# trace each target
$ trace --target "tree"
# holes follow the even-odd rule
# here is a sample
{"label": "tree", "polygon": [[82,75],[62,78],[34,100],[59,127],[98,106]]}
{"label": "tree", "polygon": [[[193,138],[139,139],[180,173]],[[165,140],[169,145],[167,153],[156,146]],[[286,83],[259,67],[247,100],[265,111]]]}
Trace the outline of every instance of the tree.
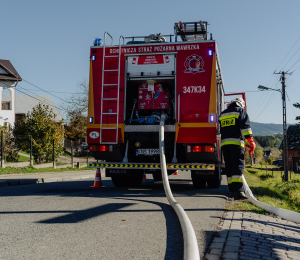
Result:
{"label": "tree", "polygon": [[87,79],[85,79],[78,83],[77,88],[78,92],[67,97],[68,102],[67,103],[65,102],[61,104],[61,106],[67,113],[67,114],[74,111],[79,111],[83,113],[81,114],[86,114],[88,109],[88,102],[89,88],[89,84]]}
{"label": "tree", "polygon": [[69,110],[67,120],[68,118],[68,123],[66,127],[66,137],[70,139],[75,141],[79,139],[83,138],[86,136],[87,128],[87,118],[80,109],[78,109],[76,110],[70,111]]}
{"label": "tree", "polygon": [[256,142],[256,148],[254,152],[254,157],[256,158],[256,162],[260,161],[263,156],[263,148],[258,144],[260,143]]}
{"label": "tree", "polygon": [[6,161],[11,162],[17,162],[20,156],[18,154],[18,149],[16,145],[13,137],[11,133],[7,127],[5,126],[0,126],[0,135],[2,131],[3,133],[3,149],[4,155],[3,155],[6,159]]}
{"label": "tree", "polygon": [[32,112],[28,112],[26,116],[22,117],[20,121],[14,127],[12,131],[19,149],[26,150],[30,150],[30,141],[24,142],[24,136],[32,136],[32,140],[33,144],[32,149],[32,154],[35,162],[39,164],[45,161],[46,162],[52,161],[53,151],[53,139],[54,141],[55,150],[54,157],[57,158],[63,151],[64,131],[63,122],[56,122],[55,120],[56,116],[53,112],[48,106],[40,104],[33,108]]}

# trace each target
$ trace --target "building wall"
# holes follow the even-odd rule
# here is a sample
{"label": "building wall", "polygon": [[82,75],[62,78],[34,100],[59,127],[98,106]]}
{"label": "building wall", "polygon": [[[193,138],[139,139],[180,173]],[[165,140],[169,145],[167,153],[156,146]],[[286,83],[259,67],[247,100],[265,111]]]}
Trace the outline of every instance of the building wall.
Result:
{"label": "building wall", "polygon": [[[15,84],[11,81],[0,81],[0,125],[3,126],[6,122],[10,123],[11,127],[13,127],[15,122],[15,86],[10,86]],[[2,93],[4,88],[6,88],[10,91],[11,95],[11,110],[2,110]],[[9,85],[10,87],[7,86]]]}
{"label": "building wall", "polygon": [[[298,150],[296,149],[292,150],[288,150],[288,167],[290,171],[298,171],[297,167],[296,169],[296,164],[300,159],[300,155],[298,154]],[[300,166],[299,162],[298,165],[299,166]]]}

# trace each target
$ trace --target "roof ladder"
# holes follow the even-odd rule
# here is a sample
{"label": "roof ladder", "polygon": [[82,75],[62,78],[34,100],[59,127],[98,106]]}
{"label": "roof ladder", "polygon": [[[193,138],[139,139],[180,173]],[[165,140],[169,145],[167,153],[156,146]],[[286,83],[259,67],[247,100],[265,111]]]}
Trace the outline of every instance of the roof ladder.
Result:
{"label": "roof ladder", "polygon": [[[113,37],[107,32],[105,32],[104,35],[103,56],[102,78],[101,100],[100,126],[100,144],[118,144],[118,133],[119,115],[119,111],[120,79],[120,75],[121,53],[121,41],[123,38],[123,44],[125,44],[125,38],[122,36],[120,36],[119,45],[119,51],[118,55],[112,55],[106,56],[105,49],[106,39],[106,35],[108,35],[111,39],[111,46],[113,46]],[[111,142],[103,142],[102,139],[103,135],[102,130],[104,129],[111,129],[116,130],[116,137],[115,141]],[[117,101],[117,112],[111,113],[113,112],[109,111],[103,112],[103,101],[106,101],[104,100],[110,101],[114,100]],[[105,84],[104,81],[105,72],[118,72],[118,82],[116,83]],[[114,69],[114,70],[109,69],[105,70],[105,59],[110,58],[116,58],[114,57],[118,57],[118,69]],[[117,97],[104,98],[103,96],[104,92],[104,87],[108,85],[108,89],[111,86],[117,86]],[[116,115],[116,120],[115,125],[114,123],[112,127],[103,126],[103,115]]]}

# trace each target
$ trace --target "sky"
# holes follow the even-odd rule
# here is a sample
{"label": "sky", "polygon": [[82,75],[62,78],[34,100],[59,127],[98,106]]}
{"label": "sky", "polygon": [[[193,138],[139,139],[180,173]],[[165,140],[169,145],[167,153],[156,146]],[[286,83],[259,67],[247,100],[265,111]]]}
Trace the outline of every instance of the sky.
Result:
{"label": "sky", "polygon": [[[299,14],[300,6],[300,0],[214,0],[206,1],[153,0],[149,1],[141,0],[112,0],[108,1],[94,0],[53,0],[49,1],[43,0],[0,0],[1,20],[0,59],[10,60],[22,78],[38,87],[51,93],[53,100],[59,107],[70,99],[70,93],[79,93],[78,84],[89,77],[89,51],[95,37],[103,37],[104,32],[108,31],[117,43],[120,35],[127,36],[147,35],[156,33],[169,34],[174,34],[173,26],[175,22],[209,21],[208,30],[217,42],[226,93],[239,92],[246,92],[246,100],[250,121],[265,123],[282,123],[282,103],[280,91],[258,91],[258,84],[275,89],[281,89],[280,76],[272,73],[283,71],[294,72],[286,77],[287,103],[287,122],[291,124],[296,123],[295,117],[300,115],[300,110],[291,105],[300,101],[300,18]],[[18,84],[17,89],[30,95],[45,95],[49,94],[23,81]]]}

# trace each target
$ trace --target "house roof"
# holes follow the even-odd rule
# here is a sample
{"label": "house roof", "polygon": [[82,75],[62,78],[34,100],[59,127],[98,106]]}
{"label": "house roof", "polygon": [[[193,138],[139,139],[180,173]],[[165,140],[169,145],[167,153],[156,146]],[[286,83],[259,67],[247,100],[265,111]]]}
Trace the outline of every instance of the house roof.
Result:
{"label": "house roof", "polygon": [[22,81],[22,79],[18,73],[9,60],[4,60],[0,59],[0,80],[17,81]]}
{"label": "house roof", "polygon": [[[32,111],[32,109],[40,103],[46,105],[48,105],[50,109],[52,109],[54,114],[56,114],[56,118],[55,121],[61,121],[63,118],[60,112],[53,101],[52,100],[50,96],[46,95],[33,95],[27,96],[29,95],[16,94],[16,101],[15,99],[16,105],[15,110],[15,114],[27,114],[27,113]],[[10,94],[2,94],[2,101],[11,101],[10,98]]]}
{"label": "house roof", "polygon": [[[289,150],[300,149],[300,126],[298,125],[290,125],[287,130],[288,148]],[[282,141],[281,143],[278,149],[282,149]]]}

